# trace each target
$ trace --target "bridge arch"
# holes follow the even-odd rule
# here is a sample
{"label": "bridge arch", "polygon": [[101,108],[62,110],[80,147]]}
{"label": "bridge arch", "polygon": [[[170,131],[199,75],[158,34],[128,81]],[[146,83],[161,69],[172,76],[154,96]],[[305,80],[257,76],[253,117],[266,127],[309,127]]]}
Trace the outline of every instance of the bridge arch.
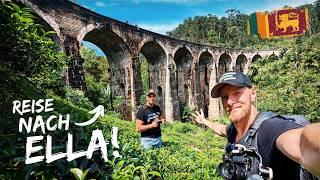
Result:
{"label": "bridge arch", "polygon": [[253,56],[251,61],[251,65],[252,64],[256,62],[260,59],[262,59],[262,56],[258,54],[257,54]]}
{"label": "bridge arch", "polygon": [[218,64],[218,70],[217,74],[218,72],[217,76],[219,79],[222,75],[222,74],[230,70],[231,70],[231,65],[232,59],[230,55],[226,53],[224,53],[219,57]]}
{"label": "bridge arch", "polygon": [[123,44],[127,47],[125,48],[129,48],[125,40],[119,32],[114,30],[109,27],[105,27],[108,25],[102,25],[105,23],[100,23],[99,22],[92,24],[88,24],[81,28],[77,33],[76,37],[79,42],[83,41],[87,35],[89,33],[93,31],[98,31],[102,33],[106,32],[109,33],[109,32],[113,34],[113,35],[118,37],[119,40],[123,42]]}
{"label": "bridge arch", "polygon": [[78,34],[77,38],[79,42],[83,41],[87,41],[92,43],[99,47],[106,55],[107,56],[109,61],[113,63],[118,63],[123,61],[124,60],[130,60],[131,62],[131,55],[126,44],[123,39],[119,36],[113,31],[95,27],[96,26],[89,26],[91,25],[87,26],[86,31],[82,31],[85,34]]}
{"label": "bridge arch", "polygon": [[199,56],[197,72],[197,81],[196,79],[197,88],[199,88],[199,92],[198,97],[197,106],[199,109],[203,109],[205,117],[208,117],[208,113],[209,101],[210,97],[209,88],[210,82],[214,76],[210,75],[215,72],[212,66],[214,61],[213,56],[210,52],[206,51],[202,51]]}
{"label": "bridge arch", "polygon": [[83,34],[78,34],[77,38],[79,42],[83,41],[87,41],[95,45],[101,49],[106,56],[108,61],[110,72],[110,79],[109,84],[111,92],[110,96],[111,100],[117,98],[117,96],[121,96],[122,102],[121,101],[120,113],[126,117],[130,119],[131,115],[130,105],[131,97],[130,86],[131,88],[131,71],[126,69],[132,69],[132,57],[128,49],[126,44],[123,39],[111,30],[106,29],[91,25],[89,25],[83,30]]}
{"label": "bridge arch", "polygon": [[173,56],[175,56],[175,54],[176,54],[178,50],[183,49],[187,50],[191,55],[192,57],[192,52],[191,48],[185,45],[179,45],[175,48],[174,49],[172,52]]}
{"label": "bridge arch", "polygon": [[241,54],[237,57],[236,61],[236,65],[234,70],[237,71],[244,72],[246,65],[248,61],[247,57],[243,54]]}
{"label": "bridge arch", "polygon": [[164,50],[163,45],[155,41],[148,41],[143,44],[144,45],[140,48],[139,52],[140,52],[147,58],[148,62],[152,64],[156,64],[160,62],[163,63],[163,62],[166,63],[166,59],[167,57],[165,49]]}
{"label": "bridge arch", "polygon": [[[165,99],[164,101],[165,96],[163,93],[162,89],[165,89],[166,82],[166,78],[167,56],[166,52],[162,45],[155,41],[145,41],[139,50],[139,62],[142,63],[146,60],[146,64],[147,68],[143,70],[147,70],[147,77],[143,77],[142,77],[142,73],[146,76],[146,72],[145,72],[141,72],[141,77],[141,78],[149,78],[147,79],[142,79],[142,82],[147,83],[148,87],[144,87],[144,91],[151,89],[155,90],[158,96],[157,99],[157,103],[161,108],[163,112],[165,109],[164,105]],[[139,85],[143,87],[143,84]],[[148,81],[149,82],[144,82],[144,81]]]}
{"label": "bridge arch", "polygon": [[193,71],[192,73],[193,58],[192,54],[190,50],[184,46],[182,46],[174,52],[174,60],[176,68],[176,81],[177,85],[176,87],[177,95],[179,103],[180,113],[182,116],[183,109],[187,106],[191,106],[193,105],[192,101],[193,95],[192,81]]}
{"label": "bridge arch", "polygon": [[86,34],[95,29],[101,29],[103,28],[98,26],[100,25],[89,24],[87,25],[81,29],[77,36],[77,40],[80,42],[83,40],[86,35]]}
{"label": "bridge arch", "polygon": [[268,59],[273,61],[274,60],[278,60],[279,58],[276,54],[272,53],[268,58]]}
{"label": "bridge arch", "polygon": [[155,40],[148,39],[144,39],[139,43],[138,48],[138,52],[141,52],[142,47],[143,47],[148,43],[153,42],[159,45],[165,53],[167,56],[168,52],[166,48],[163,44],[162,42]]}
{"label": "bridge arch", "polygon": [[251,68],[253,64],[257,63],[261,58],[262,60],[262,56],[258,54],[255,54],[252,58],[250,64],[249,65],[250,70],[251,69],[253,68]]}

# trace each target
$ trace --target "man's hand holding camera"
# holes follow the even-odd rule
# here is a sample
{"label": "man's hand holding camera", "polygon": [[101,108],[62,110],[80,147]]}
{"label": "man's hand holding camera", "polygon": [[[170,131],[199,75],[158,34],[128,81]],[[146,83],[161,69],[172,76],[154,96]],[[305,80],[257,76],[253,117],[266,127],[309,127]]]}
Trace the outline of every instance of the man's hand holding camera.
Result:
{"label": "man's hand holding camera", "polygon": [[151,123],[151,127],[155,128],[159,126],[159,120],[155,120]]}
{"label": "man's hand holding camera", "polygon": [[159,117],[156,117],[152,123],[151,124],[152,127],[154,128],[158,127],[160,123],[165,123],[165,119],[163,118],[159,119]]}

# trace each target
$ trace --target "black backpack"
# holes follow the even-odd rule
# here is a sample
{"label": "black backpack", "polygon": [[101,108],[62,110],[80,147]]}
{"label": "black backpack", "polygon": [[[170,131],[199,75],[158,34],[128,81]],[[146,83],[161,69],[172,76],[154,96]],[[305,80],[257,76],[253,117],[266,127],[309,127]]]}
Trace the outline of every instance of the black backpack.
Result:
{"label": "black backpack", "polygon": [[[245,146],[252,147],[254,147],[258,151],[257,133],[260,126],[264,121],[273,118],[277,117],[280,119],[291,121],[303,126],[310,124],[310,121],[305,118],[304,116],[300,115],[281,115],[271,112],[260,112],[257,117],[253,123],[250,127],[248,131],[249,131],[246,138],[245,139]],[[303,180],[320,180],[320,177],[317,177],[313,175],[301,166],[300,175],[300,179]],[[235,127],[231,124],[228,129],[227,134],[228,134],[228,141],[232,143],[233,140],[229,138],[233,136],[233,135],[229,133],[234,133],[233,127],[234,129]]]}

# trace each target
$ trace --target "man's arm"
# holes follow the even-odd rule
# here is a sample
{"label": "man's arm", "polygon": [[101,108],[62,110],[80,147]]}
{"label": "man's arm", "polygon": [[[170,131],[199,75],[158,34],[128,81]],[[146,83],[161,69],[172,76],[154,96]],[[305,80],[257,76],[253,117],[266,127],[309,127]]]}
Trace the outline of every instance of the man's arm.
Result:
{"label": "man's arm", "polygon": [[156,120],[152,122],[153,123],[147,125],[143,125],[144,122],[141,120],[137,119],[136,122],[136,130],[140,132],[144,132],[150,129],[158,127],[158,121],[160,120]]}
{"label": "man's arm", "polygon": [[191,115],[195,117],[194,119],[197,123],[202,124],[203,124],[214,131],[217,134],[224,137],[227,137],[227,132],[226,128],[227,126],[223,124],[217,122],[213,122],[206,119],[205,120],[204,114],[201,108],[200,113],[196,111],[195,113],[197,114],[193,114]]}
{"label": "man's arm", "polygon": [[278,149],[291,159],[299,163],[310,172],[316,176],[320,176],[320,123],[315,123],[307,126],[303,128],[295,129],[290,130],[283,133],[277,138],[276,143]]}

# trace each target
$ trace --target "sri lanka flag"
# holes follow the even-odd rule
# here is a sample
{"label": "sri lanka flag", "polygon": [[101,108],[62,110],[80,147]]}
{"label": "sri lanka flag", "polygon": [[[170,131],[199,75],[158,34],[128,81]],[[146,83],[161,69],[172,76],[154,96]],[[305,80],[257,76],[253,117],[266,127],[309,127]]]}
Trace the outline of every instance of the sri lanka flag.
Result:
{"label": "sri lanka flag", "polygon": [[291,37],[294,36],[303,35],[308,29],[308,9],[280,9],[282,10],[273,11],[269,13],[267,12],[258,12],[251,14],[247,23],[247,28],[248,34],[256,34],[263,38]]}

